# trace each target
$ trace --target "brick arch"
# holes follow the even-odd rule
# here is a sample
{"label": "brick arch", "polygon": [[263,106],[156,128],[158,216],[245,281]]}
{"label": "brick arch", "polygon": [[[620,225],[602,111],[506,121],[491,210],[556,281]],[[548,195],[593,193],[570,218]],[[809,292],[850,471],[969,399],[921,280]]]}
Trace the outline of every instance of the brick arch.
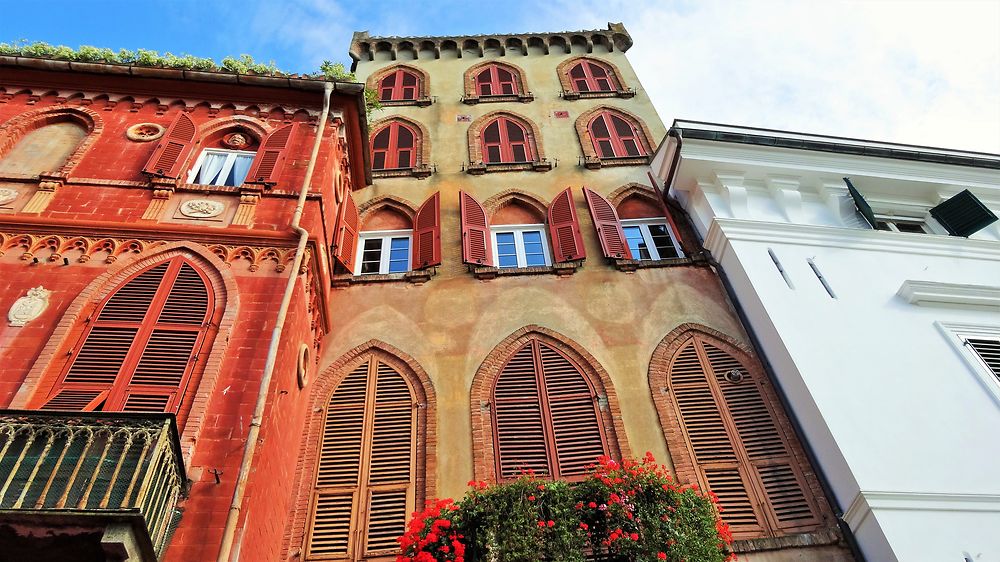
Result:
{"label": "brick arch", "polygon": [[475,81],[476,75],[483,69],[489,66],[494,65],[506,69],[514,75],[518,86],[518,94],[523,96],[529,92],[526,80],[526,76],[524,70],[518,66],[507,62],[503,62],[496,60],[488,60],[471,66],[465,71],[464,78],[464,94],[468,97],[479,97]]}
{"label": "brick arch", "polygon": [[652,188],[643,184],[635,182],[630,182],[619,187],[609,194],[608,199],[613,205],[617,206],[630,197],[639,197],[646,200],[655,205],[660,205],[657,201],[656,195]]}
{"label": "brick arch", "polygon": [[519,189],[512,188],[503,191],[492,196],[483,202],[483,206],[487,212],[488,216],[492,217],[504,207],[513,203],[517,203],[525,206],[538,214],[540,221],[544,223],[547,213],[548,205],[542,201],[536,196]]}
{"label": "brick arch", "polygon": [[529,325],[515,331],[494,347],[484,360],[474,376],[471,388],[471,409],[473,441],[474,475],[477,480],[495,481],[497,477],[496,470],[496,453],[493,439],[492,404],[494,386],[508,358],[530,340],[536,339],[560,351],[581,369],[599,394],[607,397],[607,407],[601,410],[604,429],[611,456],[618,459],[631,455],[621,416],[620,404],[610,377],[597,360],[584,348],[574,341],[550,329],[536,325]]}
{"label": "brick arch", "polygon": [[829,520],[832,515],[824,498],[823,491],[784,409],[758,358],[749,346],[724,333],[706,326],[694,323],[686,323],[678,326],[666,335],[653,351],[648,370],[648,379],[654,405],[657,412],[678,481],[682,483],[700,483],[694,453],[690,447],[684,434],[682,420],[672,397],[668,379],[670,364],[676,354],[695,337],[699,337],[734,358],[750,375],[752,379],[760,383],[761,395],[770,412],[773,420],[788,447],[790,456],[801,470],[805,482],[804,491],[818,510],[820,517]]}
{"label": "brick arch", "polygon": [[83,126],[86,135],[59,169],[51,171],[58,175],[67,176],[81,160],[103,131],[104,125],[103,118],[94,110],[84,107],[69,107],[61,106],[41,108],[25,112],[11,118],[0,126],[0,158],[4,157],[27,134],[46,125],[62,122],[73,122]]}
{"label": "brick arch", "polygon": [[575,122],[575,126],[583,153],[588,159],[602,160],[594,146],[589,130],[589,126],[592,120],[599,114],[606,111],[617,115],[638,126],[641,133],[640,137],[646,157],[651,157],[656,147],[652,134],[644,121],[632,113],[620,108],[604,105],[591,109],[581,114]]}
{"label": "brick arch", "polygon": [[[418,83],[417,99],[430,97],[430,83],[429,76],[424,70],[412,65],[399,63],[391,65],[380,70],[370,75],[366,81],[366,88],[373,90],[377,92],[379,84],[385,76],[401,69],[414,73],[418,78]],[[417,101],[415,100],[405,100],[408,101]],[[392,103],[401,103],[397,101]]]}
{"label": "brick arch", "polygon": [[413,167],[419,167],[430,162],[431,139],[427,128],[420,122],[401,116],[391,116],[376,121],[369,126],[370,133],[369,146],[371,146],[375,136],[386,126],[395,121],[406,125],[415,130],[417,134],[416,135],[414,150],[415,158]]}
{"label": "brick arch", "polygon": [[216,308],[222,311],[210,350],[204,363],[196,385],[192,385],[185,398],[188,404],[184,409],[190,413],[182,429],[181,436],[182,451],[186,464],[190,459],[192,450],[205,421],[200,413],[204,413],[220,376],[229,340],[239,312],[239,293],[235,278],[227,264],[206,247],[192,242],[174,242],[160,245],[129,260],[121,259],[115,262],[93,280],[72,301],[63,314],[11,403],[12,409],[25,409],[30,402],[36,401],[47,395],[64,365],[66,356],[65,350],[76,343],[83,331],[82,320],[86,319],[95,305],[105,298],[130,276],[157,263],[179,256],[185,257],[196,264],[208,278],[216,298]]}
{"label": "brick arch", "polygon": [[326,407],[332,394],[353,369],[372,356],[389,364],[409,382],[420,408],[417,425],[418,436],[417,443],[414,488],[417,496],[415,506],[422,507],[425,500],[436,496],[437,452],[436,441],[437,437],[436,394],[430,378],[413,357],[389,344],[379,340],[372,339],[349,350],[322,371],[311,385],[308,400],[309,408],[300,447],[300,461],[296,468],[293,512],[288,532],[283,543],[283,559],[289,555],[291,550],[304,549],[313,492],[316,466],[319,460],[320,444],[326,413]]}
{"label": "brick arch", "polygon": [[481,146],[479,140],[482,130],[495,119],[502,116],[515,120],[525,127],[530,145],[533,147],[536,161],[541,161],[545,159],[545,155],[539,127],[533,121],[522,115],[511,111],[502,110],[489,113],[478,118],[471,123],[468,130],[468,142],[470,161],[474,163],[480,163],[484,161]]}
{"label": "brick arch", "polygon": [[359,224],[363,225],[368,218],[380,210],[388,208],[401,214],[408,218],[412,224],[416,214],[416,207],[409,201],[403,198],[389,194],[385,194],[373,198],[366,201],[358,206],[359,218]]}
{"label": "brick arch", "polygon": [[580,56],[570,58],[565,60],[558,65],[556,71],[564,93],[571,92],[576,92],[569,76],[569,71],[577,64],[583,61],[591,61],[607,68],[611,71],[619,89],[624,90],[628,88],[621,72],[616,65],[609,61],[595,57]]}
{"label": "brick arch", "polygon": [[198,137],[196,144],[200,145],[210,136],[216,133],[230,129],[237,129],[247,132],[254,137],[258,146],[272,129],[263,121],[257,118],[241,115],[233,115],[214,119],[198,126]]}

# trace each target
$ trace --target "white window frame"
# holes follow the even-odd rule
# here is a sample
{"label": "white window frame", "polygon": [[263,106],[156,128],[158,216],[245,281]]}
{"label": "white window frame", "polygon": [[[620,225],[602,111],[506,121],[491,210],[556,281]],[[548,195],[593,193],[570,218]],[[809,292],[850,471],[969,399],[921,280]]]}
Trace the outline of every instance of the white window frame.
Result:
{"label": "white window frame", "polygon": [[551,266],[552,262],[548,233],[544,224],[526,224],[524,225],[500,225],[490,227],[493,263],[500,269],[497,239],[497,233],[513,233],[515,240],[515,248],[517,263],[517,268],[500,268],[504,269],[518,269],[530,267],[542,267],[544,266],[528,266],[524,245],[523,236],[525,232],[540,232],[542,250],[545,262],[544,267]]}
{"label": "white window frame", "polygon": [[[620,219],[621,228],[638,226],[643,237],[645,243],[650,252],[651,259],[641,261],[657,261],[661,259],[673,259],[684,258],[685,255],[680,245],[678,237],[668,221],[664,219],[652,218],[645,218],[641,219]],[[649,225],[661,225],[665,226],[673,246],[677,254],[677,258],[661,258],[649,230]],[[639,260],[638,256],[633,256],[633,259]],[[627,246],[627,236],[626,241]]]}
{"label": "white window frame", "polygon": [[996,404],[1000,407],[1000,380],[972,347],[966,343],[968,339],[985,339],[1000,340],[1000,325],[970,324],[938,321],[934,323],[939,330],[976,375],[985,389],[990,393]]}
{"label": "white window frame", "polygon": [[[257,153],[254,151],[247,151],[213,148],[203,148],[188,174],[187,183],[194,184],[201,167],[205,159],[206,153],[225,154],[229,157],[226,161],[218,177],[223,178],[227,178],[236,160],[236,155],[247,155],[254,159]],[[216,183],[214,184],[196,184],[199,185],[226,185]],[[237,187],[245,182],[245,176],[243,181]]]}
{"label": "white window frame", "polygon": [[[364,275],[389,274],[389,266],[391,251],[391,240],[395,238],[404,238],[408,239],[407,264],[406,272],[392,272],[393,275],[400,274],[412,271],[413,229],[403,230],[371,231],[363,231],[359,233],[358,246],[356,251],[355,268],[356,276]],[[364,252],[365,242],[374,239],[382,239],[379,268],[378,273],[361,273]]]}

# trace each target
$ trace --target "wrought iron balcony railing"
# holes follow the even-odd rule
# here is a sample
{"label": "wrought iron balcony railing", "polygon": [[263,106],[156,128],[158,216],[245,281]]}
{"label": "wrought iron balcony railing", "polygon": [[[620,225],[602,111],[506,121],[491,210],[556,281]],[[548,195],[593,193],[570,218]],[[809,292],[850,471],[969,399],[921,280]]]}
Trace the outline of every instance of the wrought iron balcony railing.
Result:
{"label": "wrought iron balcony railing", "polygon": [[98,412],[0,411],[0,511],[9,512],[21,510],[35,514],[48,512],[102,514],[139,513],[149,535],[138,539],[158,557],[163,552],[175,521],[175,509],[186,483],[175,422],[172,415]]}

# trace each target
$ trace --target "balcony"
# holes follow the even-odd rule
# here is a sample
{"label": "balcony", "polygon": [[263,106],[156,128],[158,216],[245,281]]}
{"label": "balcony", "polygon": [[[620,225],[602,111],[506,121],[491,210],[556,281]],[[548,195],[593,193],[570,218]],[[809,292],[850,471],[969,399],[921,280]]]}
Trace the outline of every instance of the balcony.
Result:
{"label": "balcony", "polygon": [[186,479],[173,415],[93,412],[81,413],[0,410],[0,543],[10,559],[38,561],[153,562],[162,554],[177,521],[176,505],[184,490]]}

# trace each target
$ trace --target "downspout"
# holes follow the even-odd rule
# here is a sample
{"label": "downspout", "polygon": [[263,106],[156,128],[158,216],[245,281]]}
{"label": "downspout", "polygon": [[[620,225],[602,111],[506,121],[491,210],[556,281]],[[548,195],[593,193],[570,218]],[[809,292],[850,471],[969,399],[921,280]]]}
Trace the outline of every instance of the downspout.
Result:
{"label": "downspout", "polygon": [[[774,388],[781,404],[806,455],[814,470],[824,494],[834,510],[835,518],[850,551],[857,562],[867,562],[855,535],[843,517],[844,510],[833,492],[829,479],[819,462],[812,444],[807,440],[800,420],[792,408],[788,397],[776,375],[772,365],[764,353],[760,338],[755,331],[728,275],[723,267],[704,246],[704,239],[695,227],[689,212],[677,200],[672,200],[674,207],[682,213],[697,238],[707,262],[718,275],[730,302],[733,306],[742,325],[745,329],[755,350],[758,350],[757,357]],[[672,164],[664,183],[664,197],[670,202],[669,194],[678,170],[683,141],[682,130],[672,127],[667,133],[678,141]]]}
{"label": "downspout", "polygon": [[297,248],[269,344],[267,357],[249,430],[244,448],[241,466],[225,526],[217,562],[229,562],[233,546],[236,527],[239,520],[249,474],[252,466],[271,379],[274,371],[279,343],[308,240],[308,231],[300,226],[300,223],[329,113],[331,95],[334,90],[334,82],[324,83],[323,104],[316,135],[294,213],[289,227],[299,235]]}

